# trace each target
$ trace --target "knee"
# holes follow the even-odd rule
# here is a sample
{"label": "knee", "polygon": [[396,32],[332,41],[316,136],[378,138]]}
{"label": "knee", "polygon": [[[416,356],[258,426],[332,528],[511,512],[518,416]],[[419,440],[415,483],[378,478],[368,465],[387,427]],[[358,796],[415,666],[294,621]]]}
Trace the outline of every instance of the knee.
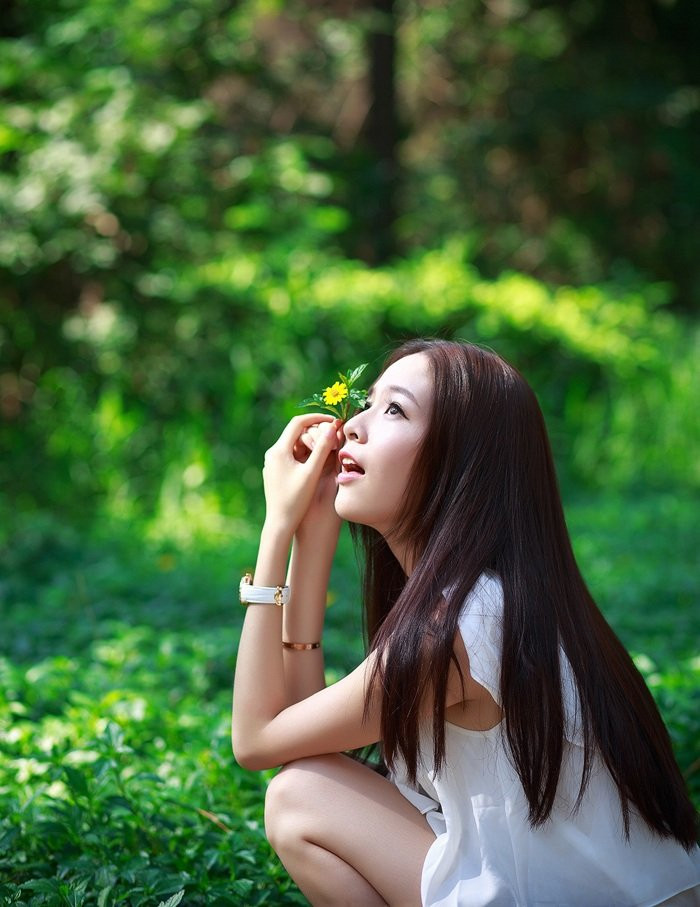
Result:
{"label": "knee", "polygon": [[313,757],[292,762],[282,768],[269,784],[266,792],[264,816],[266,835],[273,849],[279,853],[301,843],[305,838],[309,814],[318,799],[318,779],[325,757]]}
{"label": "knee", "polygon": [[265,797],[264,816],[266,833],[268,838],[272,843],[282,825],[286,825],[297,810],[300,794],[298,787],[302,780],[297,778],[296,762],[282,768],[274,778],[269,782]]}

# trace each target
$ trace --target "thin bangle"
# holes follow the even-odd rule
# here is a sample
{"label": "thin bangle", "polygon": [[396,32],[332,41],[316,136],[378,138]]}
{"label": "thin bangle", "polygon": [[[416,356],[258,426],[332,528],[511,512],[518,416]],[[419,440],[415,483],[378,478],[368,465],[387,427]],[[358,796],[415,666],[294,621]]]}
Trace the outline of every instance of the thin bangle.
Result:
{"label": "thin bangle", "polygon": [[321,642],[302,643],[282,641],[282,646],[287,649],[297,651],[303,651],[317,649],[321,647]]}

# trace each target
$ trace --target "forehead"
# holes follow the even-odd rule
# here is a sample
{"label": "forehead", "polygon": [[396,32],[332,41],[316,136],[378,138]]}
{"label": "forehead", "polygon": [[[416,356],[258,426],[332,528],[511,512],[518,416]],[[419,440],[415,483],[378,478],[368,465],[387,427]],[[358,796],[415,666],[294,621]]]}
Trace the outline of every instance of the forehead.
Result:
{"label": "forehead", "polygon": [[374,384],[371,390],[381,393],[384,388],[391,386],[401,386],[411,391],[420,403],[429,400],[432,394],[432,387],[433,381],[429,358],[424,352],[418,352],[404,357],[392,364],[382,373]]}

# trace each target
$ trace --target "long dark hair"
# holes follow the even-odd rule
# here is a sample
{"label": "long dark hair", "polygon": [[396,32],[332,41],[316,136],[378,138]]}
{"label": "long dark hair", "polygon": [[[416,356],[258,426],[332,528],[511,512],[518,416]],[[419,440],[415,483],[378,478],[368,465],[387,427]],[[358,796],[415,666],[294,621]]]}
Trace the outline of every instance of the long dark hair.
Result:
{"label": "long dark hair", "polygon": [[584,794],[597,750],[618,787],[626,835],[633,806],[653,830],[690,848],[696,841],[696,814],[675,761],[668,733],[641,675],[596,606],[577,567],[566,526],[544,420],[533,391],[519,373],[496,354],[473,345],[442,340],[410,340],[388,358],[385,368],[404,356],[423,351],[429,358],[435,383],[430,423],[416,460],[414,479],[394,531],[397,538],[411,547],[414,568],[407,579],[383,536],[370,527],[353,526],[353,534],[364,550],[364,594],[369,644],[380,653],[376,676],[382,687],[381,730],[383,757],[390,767],[400,754],[413,781],[417,773],[420,706],[424,696],[432,694],[433,763],[439,772],[445,761],[445,695],[459,615],[468,593],[485,570],[494,572],[502,582],[504,600],[501,687],[504,734],[528,802],[531,825],[543,825],[552,811],[562,764],[565,723],[559,653],[561,645],[571,665],[581,705],[584,757],[578,803]]}

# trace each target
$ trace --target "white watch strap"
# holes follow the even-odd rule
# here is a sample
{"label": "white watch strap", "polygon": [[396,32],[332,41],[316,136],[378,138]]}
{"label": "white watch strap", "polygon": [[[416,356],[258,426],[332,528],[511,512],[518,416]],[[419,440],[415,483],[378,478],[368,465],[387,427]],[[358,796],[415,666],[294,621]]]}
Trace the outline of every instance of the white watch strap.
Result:
{"label": "white watch strap", "polygon": [[239,588],[240,596],[240,600],[242,604],[272,604],[281,606],[289,602],[290,592],[289,586],[266,587],[252,585],[252,574],[247,574],[242,577]]}

